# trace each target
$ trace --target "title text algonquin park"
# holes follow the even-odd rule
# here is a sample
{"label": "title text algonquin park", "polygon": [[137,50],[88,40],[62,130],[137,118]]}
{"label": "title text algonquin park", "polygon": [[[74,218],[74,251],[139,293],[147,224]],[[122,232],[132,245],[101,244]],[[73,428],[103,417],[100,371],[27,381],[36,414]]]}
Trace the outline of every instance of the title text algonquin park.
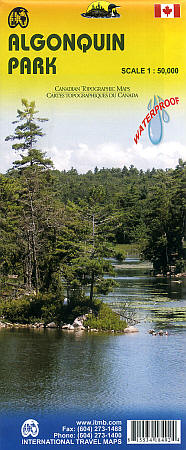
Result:
{"label": "title text algonquin park", "polygon": [[1,212],[0,231],[0,271],[1,275],[0,294],[0,320],[27,324],[41,321],[44,325],[52,321],[58,324],[73,323],[74,319],[81,315],[87,315],[86,327],[122,332],[127,325],[125,320],[100,300],[116,287],[112,257],[122,261],[126,256],[126,246],[133,244],[138,248],[139,257],[153,262],[153,275],[172,276],[184,271],[185,193],[186,164],[180,159],[175,169],[165,169],[139,170],[133,166],[120,168],[102,169],[97,168],[84,174],[78,174],[76,169],[58,171],[54,168],[51,160],[38,147],[37,142],[44,134],[41,124],[45,125],[48,119],[39,117],[34,101],[23,99],[21,108],[17,110],[14,133],[6,137],[6,141],[12,143],[12,147],[19,155],[7,173],[0,175],[0,189],[1,193],[0,208]]}
{"label": "title text algonquin park", "polygon": [[[18,51],[22,50],[28,52],[32,50],[37,52],[42,50],[46,47],[51,51],[55,52],[59,50],[66,51],[74,51],[79,50],[84,53],[85,53],[92,48],[97,51],[103,51],[101,50],[111,51],[124,50],[124,34],[119,35],[115,33],[111,34],[94,34],[91,37],[89,34],[83,33],[77,36],[74,34],[69,35],[64,33],[61,37],[57,34],[51,34],[46,38],[41,34],[37,33],[32,36],[29,41],[28,41],[24,33],[20,35],[14,34],[9,35],[9,51]],[[21,74],[57,74],[56,59],[55,57],[51,58],[47,57],[45,59],[37,57],[32,60],[28,57],[24,57],[19,60],[17,57],[11,57],[8,62],[8,74],[13,74],[17,68]]]}

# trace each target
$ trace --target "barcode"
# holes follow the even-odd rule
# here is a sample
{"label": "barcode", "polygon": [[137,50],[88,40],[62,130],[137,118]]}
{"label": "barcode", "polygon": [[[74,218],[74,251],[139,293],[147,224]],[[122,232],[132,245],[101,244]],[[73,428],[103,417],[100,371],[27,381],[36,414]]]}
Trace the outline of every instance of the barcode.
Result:
{"label": "barcode", "polygon": [[181,444],[181,420],[127,420],[127,444],[141,444],[145,443],[153,444],[157,443],[158,444]]}

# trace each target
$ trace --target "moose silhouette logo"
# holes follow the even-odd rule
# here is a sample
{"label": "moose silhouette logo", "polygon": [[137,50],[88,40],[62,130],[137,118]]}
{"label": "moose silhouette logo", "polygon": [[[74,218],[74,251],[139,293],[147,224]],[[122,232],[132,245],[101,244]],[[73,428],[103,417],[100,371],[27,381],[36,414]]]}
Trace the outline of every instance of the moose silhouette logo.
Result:
{"label": "moose silhouette logo", "polygon": [[10,28],[14,28],[18,25],[19,25],[23,28],[26,28],[28,25],[29,21],[28,12],[25,8],[21,7],[15,7],[10,13],[8,17],[8,24]]}

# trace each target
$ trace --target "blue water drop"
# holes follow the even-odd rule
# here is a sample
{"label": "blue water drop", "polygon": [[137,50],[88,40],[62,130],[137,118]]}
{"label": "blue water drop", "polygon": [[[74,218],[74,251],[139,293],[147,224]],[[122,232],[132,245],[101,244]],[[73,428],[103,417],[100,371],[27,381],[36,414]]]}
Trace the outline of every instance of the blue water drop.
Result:
{"label": "blue water drop", "polygon": [[[157,145],[161,142],[163,131],[162,121],[161,116],[159,110],[155,117],[153,117],[148,125],[148,132],[149,138],[152,143],[152,144]],[[158,104],[157,101],[155,94],[154,97],[154,106]]]}
{"label": "blue water drop", "polygon": [[154,94],[154,106],[158,104],[156,96]]}
{"label": "blue water drop", "polygon": [[167,123],[169,122],[170,118],[168,113],[163,109],[162,110],[162,117],[164,122]]}
{"label": "blue water drop", "polygon": [[148,106],[148,110],[151,110],[152,108],[152,100],[150,100]]}
{"label": "blue water drop", "polygon": [[[162,118],[165,123],[168,123],[170,119],[170,117],[168,113],[167,113],[165,109],[162,109]],[[158,96],[158,98],[159,102],[163,102],[164,100],[162,98]]]}

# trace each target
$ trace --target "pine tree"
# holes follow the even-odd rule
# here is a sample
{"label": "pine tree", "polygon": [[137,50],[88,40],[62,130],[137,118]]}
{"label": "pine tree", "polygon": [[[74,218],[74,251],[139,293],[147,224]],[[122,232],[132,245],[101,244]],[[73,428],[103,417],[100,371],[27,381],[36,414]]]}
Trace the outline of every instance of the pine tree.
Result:
{"label": "pine tree", "polygon": [[48,169],[52,167],[52,161],[45,157],[45,153],[37,149],[36,145],[38,138],[45,136],[39,124],[47,121],[48,119],[37,117],[38,112],[35,107],[35,102],[29,102],[22,98],[22,109],[17,109],[17,120],[12,123],[16,125],[14,134],[6,137],[5,141],[17,141],[11,147],[19,152],[21,159],[14,162],[14,168],[18,171],[18,175],[21,179],[22,187],[19,197],[19,200],[22,206],[22,231],[26,238],[27,246],[24,262],[25,262],[25,279],[27,288],[31,290],[34,286],[37,294],[39,291],[39,283],[38,251],[39,245],[39,220],[42,207],[41,202],[41,198],[42,186],[46,184],[47,173]]}

